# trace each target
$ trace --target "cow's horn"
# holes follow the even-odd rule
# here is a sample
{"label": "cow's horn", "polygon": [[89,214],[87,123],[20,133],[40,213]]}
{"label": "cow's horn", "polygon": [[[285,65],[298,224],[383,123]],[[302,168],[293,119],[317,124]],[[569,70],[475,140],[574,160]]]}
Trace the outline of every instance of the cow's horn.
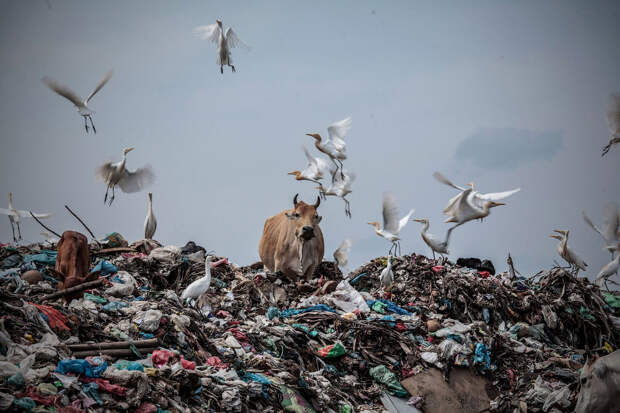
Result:
{"label": "cow's horn", "polygon": [[319,207],[320,203],[320,198],[321,197],[317,196],[317,201],[314,206],[315,209]]}
{"label": "cow's horn", "polygon": [[298,202],[297,199],[299,194],[298,193],[294,196],[293,203],[294,201],[294,206],[296,207]]}

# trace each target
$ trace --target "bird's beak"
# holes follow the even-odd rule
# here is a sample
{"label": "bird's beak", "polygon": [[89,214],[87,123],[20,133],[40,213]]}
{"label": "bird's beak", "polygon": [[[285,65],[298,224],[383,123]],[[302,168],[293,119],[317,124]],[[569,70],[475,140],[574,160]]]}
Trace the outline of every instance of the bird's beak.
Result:
{"label": "bird's beak", "polygon": [[421,223],[425,222],[424,221],[423,219],[413,219],[413,221]]}
{"label": "bird's beak", "polygon": [[504,206],[505,204],[506,203],[497,202],[492,203],[495,205],[493,206]]}
{"label": "bird's beak", "polygon": [[563,239],[559,236],[555,235],[551,235],[548,237],[560,240]]}
{"label": "bird's beak", "polygon": [[296,171],[291,171],[293,172],[286,173],[289,175],[296,175]]}

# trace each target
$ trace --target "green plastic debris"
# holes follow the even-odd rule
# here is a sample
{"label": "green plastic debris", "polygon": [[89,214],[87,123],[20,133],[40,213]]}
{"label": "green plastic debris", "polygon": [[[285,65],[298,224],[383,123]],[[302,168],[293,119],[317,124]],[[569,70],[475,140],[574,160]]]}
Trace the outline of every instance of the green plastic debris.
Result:
{"label": "green plastic debris", "polygon": [[602,294],[606,303],[611,307],[615,309],[616,309],[620,308],[620,296],[618,296],[614,294],[606,292],[602,292]]}
{"label": "green plastic debris", "polygon": [[108,301],[104,298],[90,293],[85,293],[84,295],[84,299],[92,301],[99,304],[104,304]]}
{"label": "green plastic debris", "polygon": [[408,391],[401,385],[396,375],[391,371],[384,365],[378,365],[377,367],[371,368],[369,372],[372,378],[377,382],[386,385],[388,392],[392,395],[399,397],[408,397],[409,395]]}
{"label": "green plastic debris", "polygon": [[316,337],[319,333],[318,331],[314,330],[310,330],[310,329],[307,325],[303,324],[295,323],[291,325],[294,328],[299,329],[303,331],[313,337]]}
{"label": "green plastic debris", "polygon": [[341,402],[339,406],[338,413],[352,413],[353,411],[351,405],[347,403]]}
{"label": "green plastic debris", "polygon": [[33,410],[36,406],[36,404],[32,398],[28,397],[24,397],[24,398],[15,399],[13,402],[14,405],[25,410],[29,412]]}
{"label": "green plastic debris", "polygon": [[17,373],[9,377],[7,380],[8,383],[19,388],[23,387],[25,383],[25,380],[21,372],[17,372]]}
{"label": "green plastic debris", "polygon": [[284,410],[288,412],[301,413],[317,413],[308,402],[297,391],[286,386],[282,385],[280,388],[282,395],[282,400],[281,405]]}
{"label": "green plastic debris", "polygon": [[341,356],[346,354],[346,350],[344,346],[339,341],[334,344],[330,345],[320,348],[317,352],[318,355],[325,358],[332,358]]}
{"label": "green plastic debris", "polygon": [[588,320],[594,321],[595,319],[595,318],[591,313],[589,309],[583,306],[581,306],[580,309],[580,313],[582,317]]}
{"label": "green plastic debris", "polygon": [[385,303],[378,301],[376,301],[372,306],[372,310],[376,312],[381,314],[385,314],[387,305]]}

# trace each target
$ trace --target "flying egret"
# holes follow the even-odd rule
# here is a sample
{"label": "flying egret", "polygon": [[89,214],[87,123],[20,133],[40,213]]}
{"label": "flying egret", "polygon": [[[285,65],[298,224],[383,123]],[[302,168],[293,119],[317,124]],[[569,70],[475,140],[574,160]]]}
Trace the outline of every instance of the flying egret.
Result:
{"label": "flying egret", "polygon": [[348,263],[348,255],[350,251],[353,242],[349,239],[345,239],[336,250],[333,255],[336,265],[340,268],[344,276],[344,269]]}
{"label": "flying egret", "polygon": [[399,220],[398,217],[399,213],[395,198],[389,193],[384,193],[383,196],[382,206],[383,222],[383,228],[380,227],[378,222],[369,222],[368,224],[375,227],[375,233],[380,236],[391,242],[392,245],[388,253],[389,256],[392,252],[392,248],[396,254],[397,248],[400,254],[400,242],[399,233],[407,224],[411,216],[416,210],[412,209],[404,217]]}
{"label": "flying egret", "polygon": [[584,221],[595,231],[601,235],[606,244],[604,248],[610,252],[613,259],[617,244],[619,240],[618,233],[620,229],[620,214],[618,207],[615,203],[610,203],[605,210],[603,218],[603,224],[601,228],[597,227],[582,210]]}
{"label": "flying egret", "polygon": [[[313,157],[304,146],[303,149],[306,157],[308,161],[308,165],[306,167],[303,171],[296,170],[288,173],[290,175],[294,175],[296,180],[300,181],[304,180],[309,181],[320,184],[320,180],[323,179],[324,175],[329,169],[328,163],[325,159],[317,157]],[[321,194],[324,197],[323,191]]]}
{"label": "flying egret", "polygon": [[248,45],[244,43],[230,27],[224,32],[221,20],[218,19],[214,24],[203,26],[198,26],[193,29],[193,33],[202,40],[208,40],[218,45],[218,53],[217,64],[220,65],[220,70],[223,75],[223,64],[231,67],[233,72],[237,72],[233,64],[230,49],[239,46],[249,49]]}
{"label": "flying egret", "polygon": [[380,275],[380,283],[384,290],[389,290],[393,284],[394,282],[394,275],[392,271],[391,259],[391,255],[388,255],[386,267],[383,269]]}
{"label": "flying egret", "polygon": [[346,150],[346,143],[344,139],[352,124],[352,117],[348,117],[340,121],[336,122],[328,127],[328,139],[323,139],[319,133],[307,134],[306,135],[315,138],[315,147],[321,152],[328,155],[338,170],[338,164],[339,162],[341,173],[341,178],[344,179],[343,170],[342,172],[343,165],[342,161],[347,159]]}
{"label": "flying egret", "polygon": [[104,205],[108,197],[108,192],[111,187],[112,190],[112,196],[109,203],[111,205],[115,197],[115,186],[119,185],[122,191],[126,193],[133,193],[141,190],[152,183],[154,179],[154,174],[150,165],[131,171],[125,168],[127,154],[135,148],[132,147],[123,149],[123,156],[121,161],[115,163],[107,162],[97,168],[96,173],[98,177],[104,181],[107,185],[106,193],[104,199]]}
{"label": "flying egret", "polygon": [[61,85],[52,79],[45,77],[42,80],[48,87],[58,94],[72,102],[75,106],[77,111],[84,119],[84,124],[86,132],[88,133],[88,126],[87,119],[89,119],[94,133],[96,133],[96,129],[92,119],[92,114],[96,113],[88,107],[88,103],[92,98],[108,81],[111,77],[113,72],[109,71],[85,100],[83,99],[66,86]]}
{"label": "flying egret", "polygon": [[149,201],[148,208],[148,212],[145,220],[144,227],[144,234],[145,239],[152,239],[156,231],[157,226],[157,222],[155,217],[153,213],[152,202],[152,193],[149,192],[148,195]]}
{"label": "flying egret", "polygon": [[345,215],[351,218],[350,201],[345,197],[353,191],[351,187],[356,178],[355,173],[344,170],[341,170],[341,174],[337,174],[337,170],[332,170],[332,184],[327,188],[323,187],[321,183],[317,189],[325,196],[334,196],[342,198],[345,203]]}
{"label": "flying egret", "polygon": [[[603,283],[607,288],[606,284],[607,280],[613,275],[617,273],[620,266],[620,240],[616,246],[616,250],[618,253],[614,259],[603,267],[600,271],[595,280],[595,282],[598,286],[602,288]],[[620,232],[617,234],[620,239]]]}
{"label": "flying egret", "polygon": [[475,191],[473,183],[468,184],[471,188],[458,187],[437,171],[433,175],[437,180],[462,192],[450,200],[443,212],[450,217],[445,222],[452,222],[457,223],[448,230],[448,236],[457,227],[472,220],[484,218],[490,214],[490,208],[506,205],[498,201],[508,197],[520,191],[520,188],[502,192],[483,194]]}
{"label": "flying egret", "polygon": [[[7,215],[9,219],[11,226],[13,239],[15,243],[22,240],[21,230],[20,225],[21,218],[32,218],[29,211],[19,210],[14,209],[12,203],[12,194],[13,193],[9,192],[8,197],[8,209],[0,208],[0,214]],[[32,213],[35,217],[41,219],[48,218],[53,215],[50,213]],[[18,237],[15,236],[15,226],[17,227]]]}
{"label": "flying egret", "polygon": [[609,99],[609,103],[607,115],[608,126],[611,134],[610,139],[607,145],[603,147],[602,154],[603,157],[610,150],[612,146],[620,144],[620,93],[615,93],[610,95]]}
{"label": "flying egret", "polygon": [[194,281],[186,287],[181,296],[182,299],[189,300],[195,300],[208,290],[211,282],[211,266],[212,256],[207,254],[205,261],[205,276],[202,277]]}
{"label": "flying egret", "polygon": [[438,240],[431,234],[427,232],[430,226],[429,220],[425,218],[421,219],[414,219],[414,221],[424,224],[422,228],[421,233],[422,238],[427,245],[431,248],[433,254],[433,258],[435,261],[435,252],[439,253],[440,255],[445,254],[449,254],[448,247],[450,232],[447,233],[444,241]]}
{"label": "flying egret", "polygon": [[557,246],[557,250],[559,255],[573,268],[575,272],[575,277],[578,273],[579,269],[585,271],[587,266],[587,265],[567,244],[568,237],[570,232],[566,230],[553,230],[562,235],[550,235],[549,237],[560,240],[560,242]]}

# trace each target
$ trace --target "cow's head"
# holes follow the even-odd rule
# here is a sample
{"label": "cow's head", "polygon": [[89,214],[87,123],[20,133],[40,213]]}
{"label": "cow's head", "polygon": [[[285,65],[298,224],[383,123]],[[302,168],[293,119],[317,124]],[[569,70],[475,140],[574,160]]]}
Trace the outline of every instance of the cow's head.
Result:
{"label": "cow's head", "polygon": [[610,401],[607,387],[605,381],[608,373],[606,364],[601,362],[596,363],[598,357],[587,360],[582,370],[580,377],[580,390],[575,412],[590,412],[596,407],[602,407],[607,406]]}
{"label": "cow's head", "polygon": [[295,236],[303,241],[307,241],[311,239],[315,236],[315,229],[321,221],[322,217],[318,215],[317,210],[320,204],[320,197],[317,197],[317,202],[313,205],[309,205],[302,201],[297,201],[298,195],[297,193],[294,198],[294,208],[284,214],[291,220],[294,221],[295,229]]}

